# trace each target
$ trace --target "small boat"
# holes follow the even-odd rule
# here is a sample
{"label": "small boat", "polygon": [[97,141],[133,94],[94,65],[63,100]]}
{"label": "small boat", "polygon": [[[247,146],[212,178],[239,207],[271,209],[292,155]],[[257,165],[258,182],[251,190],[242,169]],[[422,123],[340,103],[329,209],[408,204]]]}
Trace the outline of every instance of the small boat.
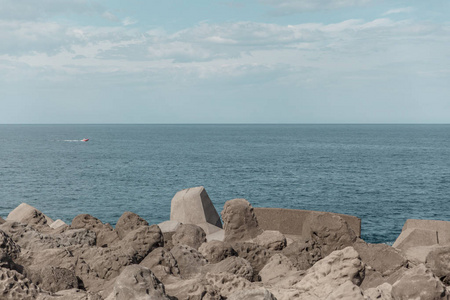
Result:
{"label": "small boat", "polygon": [[87,138],[85,138],[80,141],[86,142],[90,140]]}

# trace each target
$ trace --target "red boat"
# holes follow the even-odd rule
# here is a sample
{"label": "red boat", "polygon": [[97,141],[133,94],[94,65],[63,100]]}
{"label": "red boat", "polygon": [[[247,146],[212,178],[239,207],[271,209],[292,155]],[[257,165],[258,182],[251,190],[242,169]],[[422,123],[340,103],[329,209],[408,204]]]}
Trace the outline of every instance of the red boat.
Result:
{"label": "red boat", "polygon": [[86,142],[90,140],[87,138],[85,138],[80,141]]}

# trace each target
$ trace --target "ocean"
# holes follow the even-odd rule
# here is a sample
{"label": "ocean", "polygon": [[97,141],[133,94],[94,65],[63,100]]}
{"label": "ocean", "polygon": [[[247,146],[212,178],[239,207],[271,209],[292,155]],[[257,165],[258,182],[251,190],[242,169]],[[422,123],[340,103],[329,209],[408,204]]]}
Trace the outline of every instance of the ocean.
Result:
{"label": "ocean", "polygon": [[[68,223],[78,214],[87,213],[114,225],[125,210],[135,212],[152,224],[158,223],[169,219],[171,198],[181,189],[204,185],[219,214],[227,200],[244,197],[255,207],[275,207],[333,212],[354,215],[362,219],[362,239],[374,243],[392,243],[400,233],[405,220],[410,218],[450,220],[450,125],[0,125],[0,216],[6,218],[9,212],[23,201],[34,206],[53,219],[61,219]],[[89,142],[81,142],[82,138],[89,138]]]}

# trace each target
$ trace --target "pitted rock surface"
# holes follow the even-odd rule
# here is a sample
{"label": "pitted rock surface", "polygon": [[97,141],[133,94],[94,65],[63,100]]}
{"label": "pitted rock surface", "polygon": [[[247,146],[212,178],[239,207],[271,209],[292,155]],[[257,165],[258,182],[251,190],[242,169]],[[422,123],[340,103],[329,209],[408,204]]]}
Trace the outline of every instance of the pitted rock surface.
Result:
{"label": "pitted rock surface", "polygon": [[150,269],[155,275],[159,279],[164,282],[164,278],[169,275],[179,276],[180,272],[177,261],[169,250],[160,247],[155,249],[149,254],[145,258],[144,260],[140,262],[140,265]]}
{"label": "pitted rock surface", "polygon": [[140,263],[150,252],[159,247],[162,247],[164,244],[163,236],[161,231],[157,225],[152,225],[150,226],[141,226],[134,230],[130,232],[118,243],[119,247],[126,253],[132,257],[134,263]]}
{"label": "pitted rock surface", "polygon": [[229,273],[237,276],[242,277],[250,281],[253,279],[253,269],[248,261],[240,257],[229,257],[215,264],[211,264],[205,265],[202,269],[202,273]]}
{"label": "pitted rock surface", "polygon": [[225,236],[225,242],[241,241],[245,241],[254,238],[263,232],[259,227],[258,222],[255,214],[253,208],[247,200],[243,199],[234,199],[226,202],[223,209],[222,213],[221,213],[224,224]]}
{"label": "pitted rock surface", "polygon": [[116,231],[120,239],[123,239],[127,234],[128,233],[136,229],[141,226],[149,226],[149,223],[138,215],[132,212],[125,212],[119,219],[115,227],[115,231]]}
{"label": "pitted rock surface", "polygon": [[205,243],[204,243],[199,247],[198,251],[207,259],[209,263],[216,263],[221,261],[229,257],[233,256],[237,256],[237,252],[234,250],[230,244],[220,241],[210,241]]}
{"label": "pitted rock surface", "polygon": [[315,243],[311,238],[303,238],[299,240],[292,243],[282,250],[282,254],[289,258],[296,268],[300,270],[307,270],[322,258],[321,250]]}
{"label": "pitted rock surface", "polygon": [[17,257],[21,251],[20,246],[17,245],[10,236],[5,233],[4,231],[0,230],[0,250],[5,252],[7,255],[13,259]]}
{"label": "pitted rock surface", "polygon": [[266,230],[261,234],[257,236],[254,240],[254,242],[263,247],[269,250],[279,251],[280,250],[284,249],[287,245],[286,237],[280,232],[278,231],[274,231]]}
{"label": "pitted rock surface", "polygon": [[42,265],[26,269],[27,276],[33,283],[37,285],[42,289],[53,293],[58,291],[76,288],[79,288],[78,280],[73,270],[69,270],[64,268],[48,266],[40,266]]}
{"label": "pitted rock surface", "polygon": [[27,278],[23,275],[17,272],[17,271],[0,268],[0,299],[5,300],[29,300],[36,299],[41,289],[34,284]]}
{"label": "pitted rock surface", "polygon": [[180,275],[184,278],[188,278],[191,276],[200,273],[201,267],[207,264],[207,260],[195,249],[191,247],[184,245],[176,245],[170,251],[173,256],[177,262],[180,271]]}
{"label": "pitted rock surface", "polygon": [[104,247],[109,246],[119,239],[117,232],[113,230],[112,226],[108,224],[104,224],[98,219],[88,214],[82,214],[75,217],[72,221],[70,227],[73,229],[78,229],[82,228],[90,230],[95,232],[97,236],[97,240],[96,242],[98,247]]}
{"label": "pitted rock surface", "polygon": [[268,261],[270,257],[271,257],[273,253],[257,244],[245,242],[240,242],[232,244],[233,249],[237,252],[239,257],[246,259],[250,263],[252,267],[254,272],[254,276],[253,280],[258,282],[259,276],[258,274]]}
{"label": "pitted rock surface", "polygon": [[179,244],[186,245],[198,250],[201,244],[206,242],[206,234],[204,230],[200,227],[196,225],[192,224],[181,224],[176,230],[172,237],[172,242],[174,246]]}

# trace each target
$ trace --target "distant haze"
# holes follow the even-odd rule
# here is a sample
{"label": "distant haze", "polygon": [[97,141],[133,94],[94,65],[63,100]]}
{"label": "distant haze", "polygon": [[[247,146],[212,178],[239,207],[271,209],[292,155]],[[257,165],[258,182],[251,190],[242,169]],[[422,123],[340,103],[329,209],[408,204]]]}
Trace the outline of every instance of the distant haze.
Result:
{"label": "distant haze", "polygon": [[0,0],[0,124],[19,123],[450,123],[450,0],[420,0],[269,0],[223,1],[201,0],[197,1],[91,0]]}

